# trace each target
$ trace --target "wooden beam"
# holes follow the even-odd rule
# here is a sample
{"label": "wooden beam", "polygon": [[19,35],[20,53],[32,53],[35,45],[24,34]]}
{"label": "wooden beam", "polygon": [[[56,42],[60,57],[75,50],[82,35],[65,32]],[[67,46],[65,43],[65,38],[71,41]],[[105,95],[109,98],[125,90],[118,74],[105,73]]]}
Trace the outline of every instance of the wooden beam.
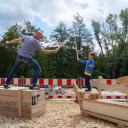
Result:
{"label": "wooden beam", "polygon": [[128,126],[128,121],[121,120],[107,116],[102,115],[97,113],[92,112],[83,110],[81,110],[81,113],[85,114],[98,118],[106,120],[114,123],[121,124],[127,126]]}
{"label": "wooden beam", "polygon": [[78,91],[79,88],[78,87],[75,82],[73,84],[74,90],[78,100],[79,106],[80,104],[80,109],[81,109],[83,105],[83,101],[79,99],[83,98],[82,94],[79,92]]}
{"label": "wooden beam", "polygon": [[117,91],[123,93],[128,94],[128,87],[127,87],[124,85],[113,84],[111,85],[103,83],[104,82],[96,81],[94,79],[93,83],[93,87],[99,88],[102,89],[109,91],[113,92],[111,91]]}
{"label": "wooden beam", "polygon": [[94,103],[93,100],[84,100],[83,103],[83,110],[92,112],[102,115],[107,116],[118,119],[128,121],[128,104],[127,106],[119,104],[117,103],[119,102],[114,102],[110,101],[108,102],[103,100],[102,102],[102,100],[98,101],[96,99]]}
{"label": "wooden beam", "polygon": [[116,83],[125,84],[123,85],[128,85],[128,76],[123,76],[125,77],[121,77],[116,80]]}

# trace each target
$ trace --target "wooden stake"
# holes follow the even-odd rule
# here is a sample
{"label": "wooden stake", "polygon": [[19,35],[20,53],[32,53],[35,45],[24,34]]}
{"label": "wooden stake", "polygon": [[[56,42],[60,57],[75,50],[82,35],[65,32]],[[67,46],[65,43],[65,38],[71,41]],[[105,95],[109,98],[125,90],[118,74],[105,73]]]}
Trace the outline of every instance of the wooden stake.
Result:
{"label": "wooden stake", "polygon": [[[98,92],[100,93],[98,98],[101,99],[101,95],[102,89],[100,88],[98,88]],[[98,80],[101,84],[102,82],[102,78],[103,80],[102,76],[99,76]]]}
{"label": "wooden stake", "polygon": [[76,52],[76,56],[78,59],[78,52],[77,48],[76,37],[73,38],[75,38],[75,42]]}
{"label": "wooden stake", "polygon": [[58,48],[58,50],[65,44],[66,44],[69,39],[70,39],[72,35],[68,37]]}
{"label": "wooden stake", "polygon": [[127,97],[127,101],[126,101],[128,104],[128,94]]}

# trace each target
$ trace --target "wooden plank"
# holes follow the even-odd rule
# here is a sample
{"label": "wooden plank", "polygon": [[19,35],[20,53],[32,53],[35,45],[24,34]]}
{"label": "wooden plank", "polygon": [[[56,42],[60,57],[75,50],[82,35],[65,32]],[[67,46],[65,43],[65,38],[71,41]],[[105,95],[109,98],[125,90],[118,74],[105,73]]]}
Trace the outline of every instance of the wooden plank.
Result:
{"label": "wooden plank", "polygon": [[30,119],[35,118],[36,118],[43,115],[45,113],[45,109],[39,108],[38,107],[38,111],[34,112],[35,113],[27,112],[25,111],[22,115],[22,117],[25,117]]}
{"label": "wooden plank", "polygon": [[107,85],[109,84],[100,83],[97,81],[93,81],[93,87],[101,88],[102,89],[112,92],[113,91],[117,91],[123,93],[128,94],[128,87],[127,87],[124,85],[121,86],[117,84]]}
{"label": "wooden plank", "polygon": [[128,86],[126,85],[113,84],[111,85],[104,83],[103,84],[102,78],[103,77],[99,76],[98,80],[94,80],[90,83],[93,84],[90,86],[98,88],[99,90],[99,88],[102,89],[109,91],[113,92],[111,91],[117,91],[123,93],[128,94]]}
{"label": "wooden plank", "polygon": [[14,97],[6,96],[0,96],[0,101],[3,101],[8,102],[6,101],[11,102],[16,101],[17,102],[18,101],[18,97]]}
{"label": "wooden plank", "polygon": [[13,86],[15,87],[8,88],[10,89],[0,88],[0,95],[6,96],[17,97],[18,97],[18,90],[29,90],[27,88],[23,87]]}
{"label": "wooden plank", "polygon": [[22,91],[22,102],[31,103],[32,103],[32,100],[35,96],[36,98],[34,99],[37,99],[37,95],[39,94],[38,101],[43,100],[45,100],[45,89],[41,90],[26,90]]}
{"label": "wooden plank", "polygon": [[18,106],[18,102],[12,101],[7,102],[9,101],[0,101],[0,105],[1,105],[14,106]]}
{"label": "wooden plank", "polygon": [[98,99],[99,98],[99,94],[95,95],[90,94],[89,97],[90,100]]}
{"label": "wooden plank", "polygon": [[114,123],[121,124],[127,126],[128,126],[128,121],[126,121],[114,118],[107,116],[106,116],[96,113],[89,111],[81,110],[81,113],[85,114],[98,118],[106,120]]}
{"label": "wooden plank", "polygon": [[0,113],[2,111],[11,112],[18,113],[18,106],[10,106],[4,105],[0,105]]}
{"label": "wooden plank", "polygon": [[126,101],[128,104],[128,94],[127,97],[127,101]]}
{"label": "wooden plank", "polygon": [[89,91],[91,92],[86,92],[82,90],[78,90],[77,92],[83,94],[96,95],[101,94],[99,92],[95,92]]}
{"label": "wooden plank", "polygon": [[31,119],[36,118],[43,115],[45,113],[45,109],[41,109],[32,114]]}
{"label": "wooden plank", "polygon": [[80,109],[81,109],[83,105],[83,101],[79,99],[83,98],[82,94],[79,92],[78,91],[79,88],[78,87],[75,82],[73,84],[74,90],[78,100],[79,106],[80,104]]}
{"label": "wooden plank", "polygon": [[114,101],[116,100],[103,99],[90,100],[88,99],[83,99],[83,101],[91,102],[95,103],[94,104],[98,102],[99,103],[103,104],[108,105],[108,104],[112,106],[116,106],[115,105],[120,107],[121,106],[123,108],[127,108],[128,110],[128,103],[124,102]]}
{"label": "wooden plank", "polygon": [[83,110],[88,110],[86,111],[94,112],[99,114],[104,115],[115,118],[123,120],[128,121],[128,108],[124,107],[120,105],[118,107],[118,105],[113,103],[112,101],[112,103],[108,102],[110,103],[103,101],[105,102],[95,102],[97,101],[93,102],[90,100],[91,101],[84,100],[83,103]]}
{"label": "wooden plank", "polygon": [[101,94],[102,90],[103,89],[99,88],[98,89],[99,94],[98,99],[101,99]]}
{"label": "wooden plank", "polygon": [[100,94],[99,92],[95,92],[89,91],[91,92],[87,92],[80,90],[76,91],[81,94],[88,94],[90,96],[88,97],[90,100],[94,99],[98,99]]}
{"label": "wooden plank", "polygon": [[[44,113],[46,109],[46,104],[47,103],[43,102],[36,105],[32,105],[34,106],[30,105],[32,104],[22,103],[22,117],[34,118],[35,117],[41,116],[43,113],[44,115]],[[36,113],[36,114],[35,115],[35,113]],[[38,113],[38,114],[37,115],[37,113]]]}
{"label": "wooden plank", "polygon": [[14,90],[10,89],[12,90],[1,88],[0,89],[0,96],[6,96],[17,97],[18,96],[18,92]]}
{"label": "wooden plank", "polygon": [[30,110],[34,109],[39,106],[46,104],[46,101],[40,101],[42,102],[38,102],[38,104],[33,105],[30,103],[28,103],[22,102],[22,111],[25,107],[25,109],[30,109]]}
{"label": "wooden plank", "polygon": [[125,84],[123,85],[128,85],[128,76],[123,76],[125,77],[121,77],[116,80],[116,83]]}
{"label": "wooden plank", "polygon": [[20,118],[21,116],[21,90],[18,90],[18,112]]}
{"label": "wooden plank", "polygon": [[0,111],[1,114],[6,115],[12,117],[18,117],[19,116],[18,112],[16,113],[9,111]]}

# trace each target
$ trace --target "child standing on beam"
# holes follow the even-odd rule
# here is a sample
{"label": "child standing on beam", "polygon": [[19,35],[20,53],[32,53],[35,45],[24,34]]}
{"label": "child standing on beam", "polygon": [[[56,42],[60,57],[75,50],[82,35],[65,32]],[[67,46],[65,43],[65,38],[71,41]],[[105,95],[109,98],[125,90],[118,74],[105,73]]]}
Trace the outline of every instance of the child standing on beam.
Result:
{"label": "child standing on beam", "polygon": [[85,70],[84,75],[85,73],[85,85],[87,88],[88,89],[84,91],[91,91],[91,87],[90,82],[92,72],[94,65],[94,61],[95,53],[94,52],[90,52],[88,56],[88,59],[90,60],[84,60],[86,61],[81,60],[78,58],[77,57],[77,61],[81,63],[86,64]]}

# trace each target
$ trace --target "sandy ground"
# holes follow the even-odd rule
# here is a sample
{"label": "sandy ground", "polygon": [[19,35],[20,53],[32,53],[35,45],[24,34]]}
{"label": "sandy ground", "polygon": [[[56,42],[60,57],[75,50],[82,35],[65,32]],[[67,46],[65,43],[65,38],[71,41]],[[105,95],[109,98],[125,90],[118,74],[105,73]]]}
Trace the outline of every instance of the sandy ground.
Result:
{"label": "sandy ground", "polygon": [[34,119],[30,120],[24,118],[12,117],[8,117],[0,114],[0,128],[91,128],[95,127],[100,128],[116,128],[119,126],[113,123],[96,118],[81,114],[80,111],[78,103],[77,103],[73,101],[46,101],[46,111],[44,115]]}

